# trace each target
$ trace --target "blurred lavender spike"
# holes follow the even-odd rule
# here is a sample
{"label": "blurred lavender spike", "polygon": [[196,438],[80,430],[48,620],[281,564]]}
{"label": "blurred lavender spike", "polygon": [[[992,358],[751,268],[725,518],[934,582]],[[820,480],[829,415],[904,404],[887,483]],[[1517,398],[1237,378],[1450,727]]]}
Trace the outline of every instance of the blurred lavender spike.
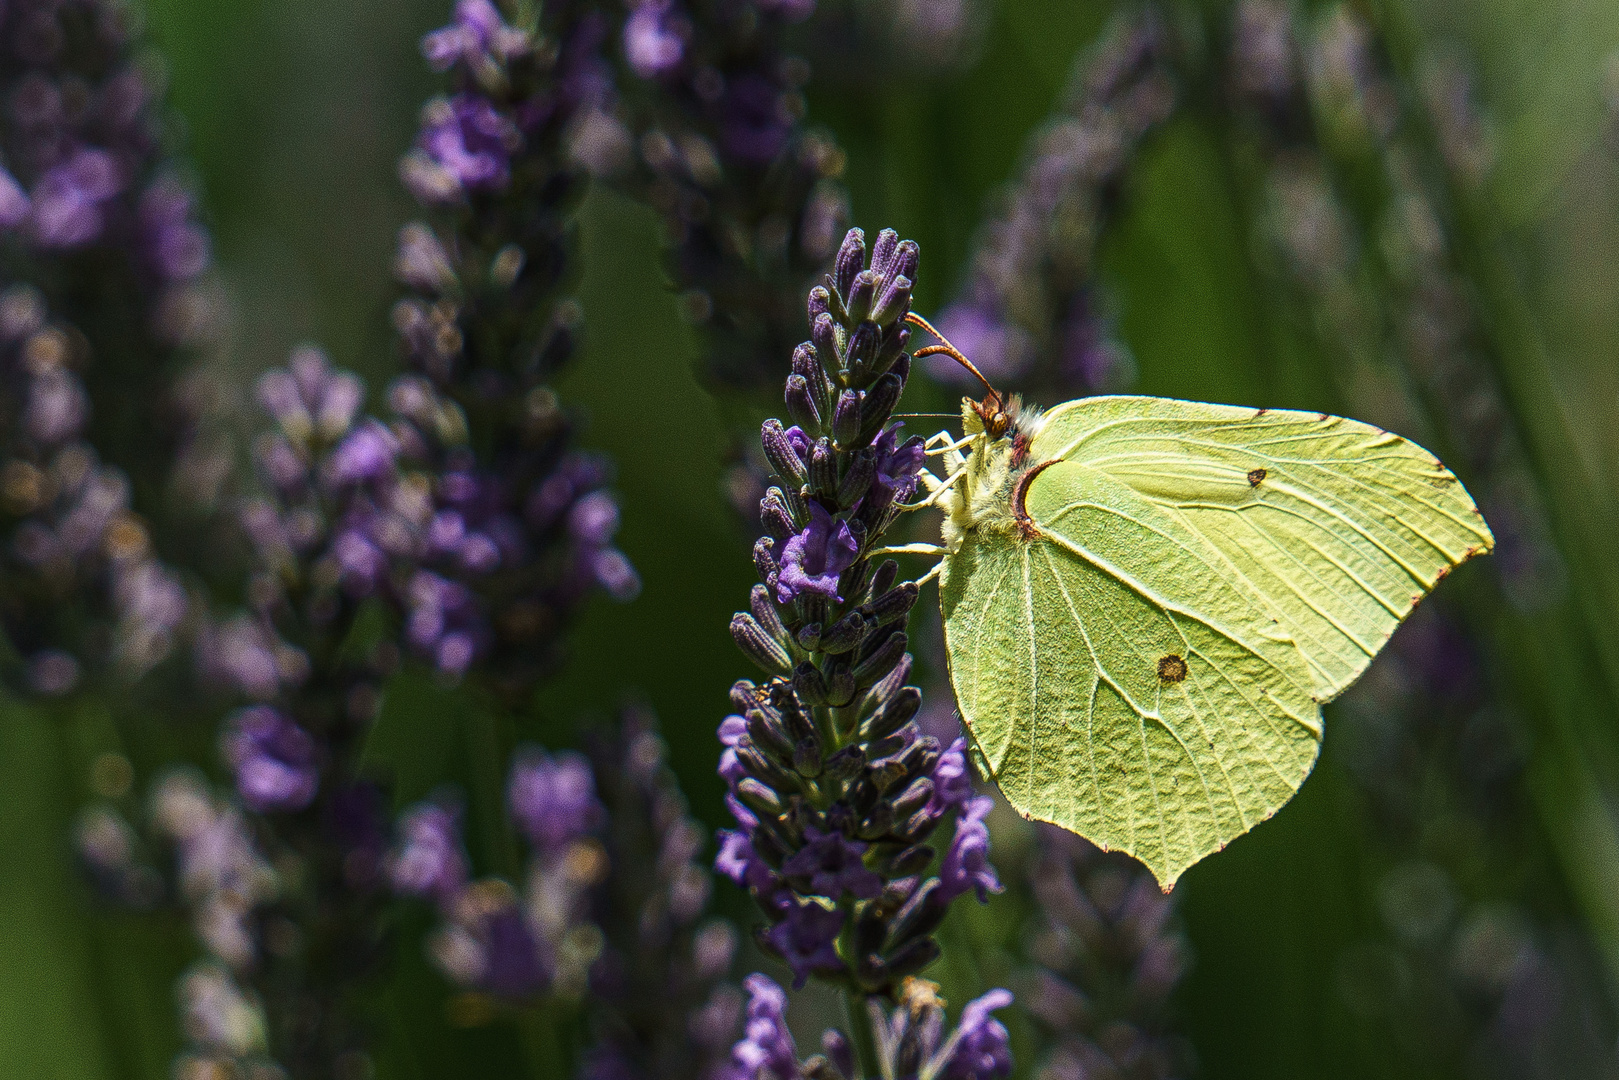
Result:
{"label": "blurred lavender spike", "polygon": [[[139,19],[128,5],[112,0],[13,0],[0,9],[0,277],[25,276],[44,292],[51,307],[83,330],[99,362],[82,373],[94,410],[90,432],[103,457],[127,474],[134,506],[159,526],[167,525],[164,496],[177,493],[187,506],[207,508],[220,493],[229,469],[229,451],[206,414],[215,407],[210,373],[194,365],[195,348],[218,336],[221,306],[207,280],[211,245],[179,163],[164,153],[172,141],[159,87],[140,61]],[[159,547],[190,548],[188,529],[160,529]]]}
{"label": "blurred lavender spike", "polygon": [[92,366],[91,345],[75,327],[50,316],[44,296],[31,285],[14,284],[0,292],[0,462],[0,618],[10,655],[0,667],[8,684],[20,691],[53,698],[73,691],[86,676],[127,682],[147,672],[171,653],[190,615],[191,601],[177,575],[156,557],[148,524],[131,506],[131,483],[124,471],[103,462],[91,438],[92,400],[78,373]]}
{"label": "blurred lavender spike", "polygon": [[[1502,600],[1484,625],[1439,606],[1418,610],[1339,708],[1345,763],[1360,792],[1368,827],[1386,849],[1374,896],[1383,931],[1356,942],[1334,961],[1343,1002],[1400,1052],[1438,1057],[1459,1071],[1486,1061],[1497,1076],[1612,1075],[1610,1004],[1594,969],[1598,942],[1569,927],[1570,893],[1586,906],[1587,925],[1612,925],[1612,893],[1598,885],[1615,859],[1613,814],[1604,810],[1568,819],[1565,799],[1602,807],[1614,782],[1605,733],[1582,732],[1582,721],[1512,657],[1587,655],[1593,636],[1578,631],[1568,568],[1549,510],[1551,487],[1538,479],[1523,431],[1542,419],[1514,409],[1501,374],[1514,362],[1498,310],[1488,310],[1490,271],[1475,260],[1479,229],[1460,209],[1488,166],[1487,120],[1477,115],[1456,67],[1431,69],[1426,102],[1402,92],[1387,39],[1347,4],[1300,23],[1285,3],[1246,0],[1238,7],[1228,72],[1236,130],[1253,142],[1265,170],[1264,206],[1256,218],[1270,269],[1303,313],[1342,394],[1370,409],[1395,410],[1434,431],[1434,442],[1477,494],[1501,541],[1495,583]],[[1601,763],[1561,774],[1556,800],[1537,792],[1518,717],[1543,719],[1536,732],[1551,760]],[[1485,861],[1461,858],[1424,840],[1440,821],[1492,832]],[[1572,660],[1545,673],[1561,692],[1612,700],[1595,666]],[[1362,974],[1376,966],[1410,982],[1397,1005]],[[1369,202],[1342,193],[1362,187],[1375,174],[1380,197]],[[1571,835],[1579,835],[1578,857],[1557,857]]]}
{"label": "blurred lavender spike", "polygon": [[582,601],[598,589],[621,601],[637,595],[640,577],[612,541],[620,519],[606,462],[571,450],[573,420],[547,383],[577,347],[582,313],[565,289],[576,254],[571,215],[585,185],[589,140],[613,142],[612,88],[603,51],[608,30],[604,14],[586,3],[546,4],[537,22],[514,24],[488,0],[462,0],[450,25],[425,37],[422,50],[432,66],[449,74],[455,93],[427,105],[417,146],[402,162],[401,177],[434,217],[402,228],[394,271],[410,292],[392,311],[400,348],[416,374],[397,379],[388,392],[401,461],[417,472],[429,504],[420,571],[405,589],[408,643],[450,678],[476,671],[483,685],[508,701],[518,701],[560,661],[561,633]]}
{"label": "blurred lavender spike", "polygon": [[737,941],[730,923],[707,916],[709,873],[699,860],[705,841],[667,765],[653,715],[642,707],[629,707],[593,735],[590,756],[524,747],[510,769],[507,809],[528,850],[527,871],[518,885],[494,876],[471,879],[454,808],[441,800],[416,805],[403,815],[386,869],[396,892],[434,902],[441,919],[428,944],[429,954],[448,980],[462,990],[510,1005],[585,999],[592,1043],[582,1058],[580,1075],[591,1078],[720,1080],[739,1026],[742,999],[727,981]]}
{"label": "blurred lavender spike", "polygon": [[633,138],[633,158],[608,174],[663,216],[669,250],[668,263],[687,318],[703,330],[702,375],[713,385],[754,392],[768,389],[786,374],[785,361],[798,339],[804,291],[829,264],[848,220],[847,197],[839,181],[845,157],[830,135],[812,128],[803,120],[808,65],[785,50],[784,32],[815,12],[815,0],[645,0],[635,5],[622,31],[624,109]]}
{"label": "blurred lavender spike", "polygon": [[653,714],[644,706],[629,706],[593,736],[590,752],[598,793],[607,814],[605,836],[611,868],[594,907],[605,938],[603,953],[591,970],[593,1048],[587,1052],[583,1076],[605,1080],[719,1080],[740,1026],[743,1004],[737,987],[728,981],[738,942],[734,925],[707,913],[712,877],[706,858],[707,837],[691,814],[672,770]]}
{"label": "blurred lavender spike", "polygon": [[1190,964],[1189,948],[1174,918],[1174,902],[1160,891],[1151,875],[1128,856],[1100,851],[1078,836],[1050,826],[1039,826],[1030,882],[1037,909],[1027,947],[1028,956],[1037,966],[1022,997],[1046,1031],[1051,1045],[1039,1075],[1057,1080],[1116,1075],[1142,1080],[1168,1080],[1189,1074],[1190,1050],[1173,1032],[1168,1021],[1168,1000]]}
{"label": "blurred lavender spike", "polygon": [[[940,328],[997,385],[1022,389],[1050,403],[1088,393],[1121,389],[1133,379],[1133,360],[1110,333],[1095,277],[1096,248],[1144,139],[1171,114],[1176,98],[1169,31],[1154,7],[1117,18],[1077,64],[1062,106],[1028,142],[1021,171],[978,236],[962,293],[936,320]],[[943,356],[929,359],[929,374],[946,382],[962,384],[972,377]]]}

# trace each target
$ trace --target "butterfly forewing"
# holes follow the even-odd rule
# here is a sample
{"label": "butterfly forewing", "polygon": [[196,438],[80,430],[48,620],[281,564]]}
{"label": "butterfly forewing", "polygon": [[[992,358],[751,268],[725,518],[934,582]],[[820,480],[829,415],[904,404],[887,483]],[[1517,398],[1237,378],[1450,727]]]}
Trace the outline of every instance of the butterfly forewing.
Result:
{"label": "butterfly forewing", "polygon": [[1044,466],[1022,489],[1023,528],[969,528],[946,564],[941,593],[952,678],[964,719],[1007,798],[1019,810],[1140,858],[1167,887],[1190,865],[1269,816],[1295,792],[1313,765],[1321,735],[1320,707],[1357,677],[1413,605],[1454,565],[1489,547],[1491,535],[1463,487],[1426,450],[1366,424],[1316,414],[1252,410],[1151,398],[1112,397],[1071,402],[1046,414],[1029,448],[1028,461]]}
{"label": "butterfly forewing", "polygon": [[1078,461],[1119,480],[1171,513],[1222,555],[1226,574],[1259,596],[1310,663],[1318,698],[1330,701],[1359,676],[1408,612],[1451,568],[1494,543],[1488,528],[1463,485],[1428,452],[1410,441],[1356,420],[1285,410],[1258,410],[1145,397],[1101,397],[1072,402],[1050,412],[1031,446],[1030,459]]}

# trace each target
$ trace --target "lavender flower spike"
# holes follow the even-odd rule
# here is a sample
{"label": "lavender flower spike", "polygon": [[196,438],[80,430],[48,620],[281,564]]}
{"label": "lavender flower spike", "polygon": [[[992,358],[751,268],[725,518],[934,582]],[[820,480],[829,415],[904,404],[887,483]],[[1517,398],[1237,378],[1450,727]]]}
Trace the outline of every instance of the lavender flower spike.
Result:
{"label": "lavender flower spike", "polygon": [[[769,923],[756,933],[760,947],[789,964],[796,989],[814,976],[848,993],[856,1025],[854,1045],[866,1076],[877,1076],[880,1056],[903,1044],[911,1062],[932,1060],[924,1075],[999,1076],[1007,1069],[1003,1030],[986,1019],[1000,994],[970,1013],[960,1038],[939,1043],[943,1012],[914,977],[940,955],[933,936],[957,896],[974,891],[982,901],[1002,887],[988,861],[987,798],[972,798],[962,742],[946,750],[917,727],[921,692],[905,684],[910,671],[905,625],[920,587],[898,580],[898,565],[870,559],[916,484],[923,457],[920,439],[904,439],[890,417],[910,369],[907,318],[919,250],[889,230],[879,235],[868,268],[864,235],[855,229],[847,235],[831,276],[808,296],[812,339],[795,350],[786,396],[799,423],[789,430],[773,419],[763,427],[762,447],[779,474],[761,502],[762,537],[753,553],[761,582],[731,624],[739,648],[776,676],[766,683],[737,682],[730,695],[735,714],[721,722],[721,768],[737,830],[723,834],[716,867],[751,892]],[[786,1065],[791,1048],[776,1038],[773,984],[755,981],[750,1038],[739,1044],[734,1061],[745,1075],[799,1076],[800,1065]],[[897,994],[911,1001],[886,1019],[874,999]],[[952,838],[936,877],[934,837],[948,827]],[[852,1069],[822,1062],[816,1075],[851,1075]],[[904,1016],[931,1018],[913,1030]]]}

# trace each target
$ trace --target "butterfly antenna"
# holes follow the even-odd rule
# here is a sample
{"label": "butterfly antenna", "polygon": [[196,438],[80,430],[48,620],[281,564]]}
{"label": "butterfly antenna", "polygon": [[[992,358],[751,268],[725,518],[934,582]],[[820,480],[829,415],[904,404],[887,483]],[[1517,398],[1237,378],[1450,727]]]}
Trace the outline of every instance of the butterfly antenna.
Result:
{"label": "butterfly antenna", "polygon": [[923,317],[913,312],[907,314],[906,321],[919,327],[937,339],[941,344],[929,346],[916,350],[912,355],[918,359],[937,354],[948,355],[978,379],[986,388],[995,401],[997,409],[1001,408],[1004,399],[977,367],[937,329]]}

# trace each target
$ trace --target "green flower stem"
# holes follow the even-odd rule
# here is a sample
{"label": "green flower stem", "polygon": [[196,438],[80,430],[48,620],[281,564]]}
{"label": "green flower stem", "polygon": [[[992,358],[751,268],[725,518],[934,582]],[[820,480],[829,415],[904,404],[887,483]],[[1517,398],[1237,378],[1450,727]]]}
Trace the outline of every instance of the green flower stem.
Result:
{"label": "green flower stem", "polygon": [[868,1005],[869,996],[857,990],[848,988],[843,991],[847,1025],[859,1068],[860,1080],[892,1080],[884,1074],[877,1048],[876,1037]]}

